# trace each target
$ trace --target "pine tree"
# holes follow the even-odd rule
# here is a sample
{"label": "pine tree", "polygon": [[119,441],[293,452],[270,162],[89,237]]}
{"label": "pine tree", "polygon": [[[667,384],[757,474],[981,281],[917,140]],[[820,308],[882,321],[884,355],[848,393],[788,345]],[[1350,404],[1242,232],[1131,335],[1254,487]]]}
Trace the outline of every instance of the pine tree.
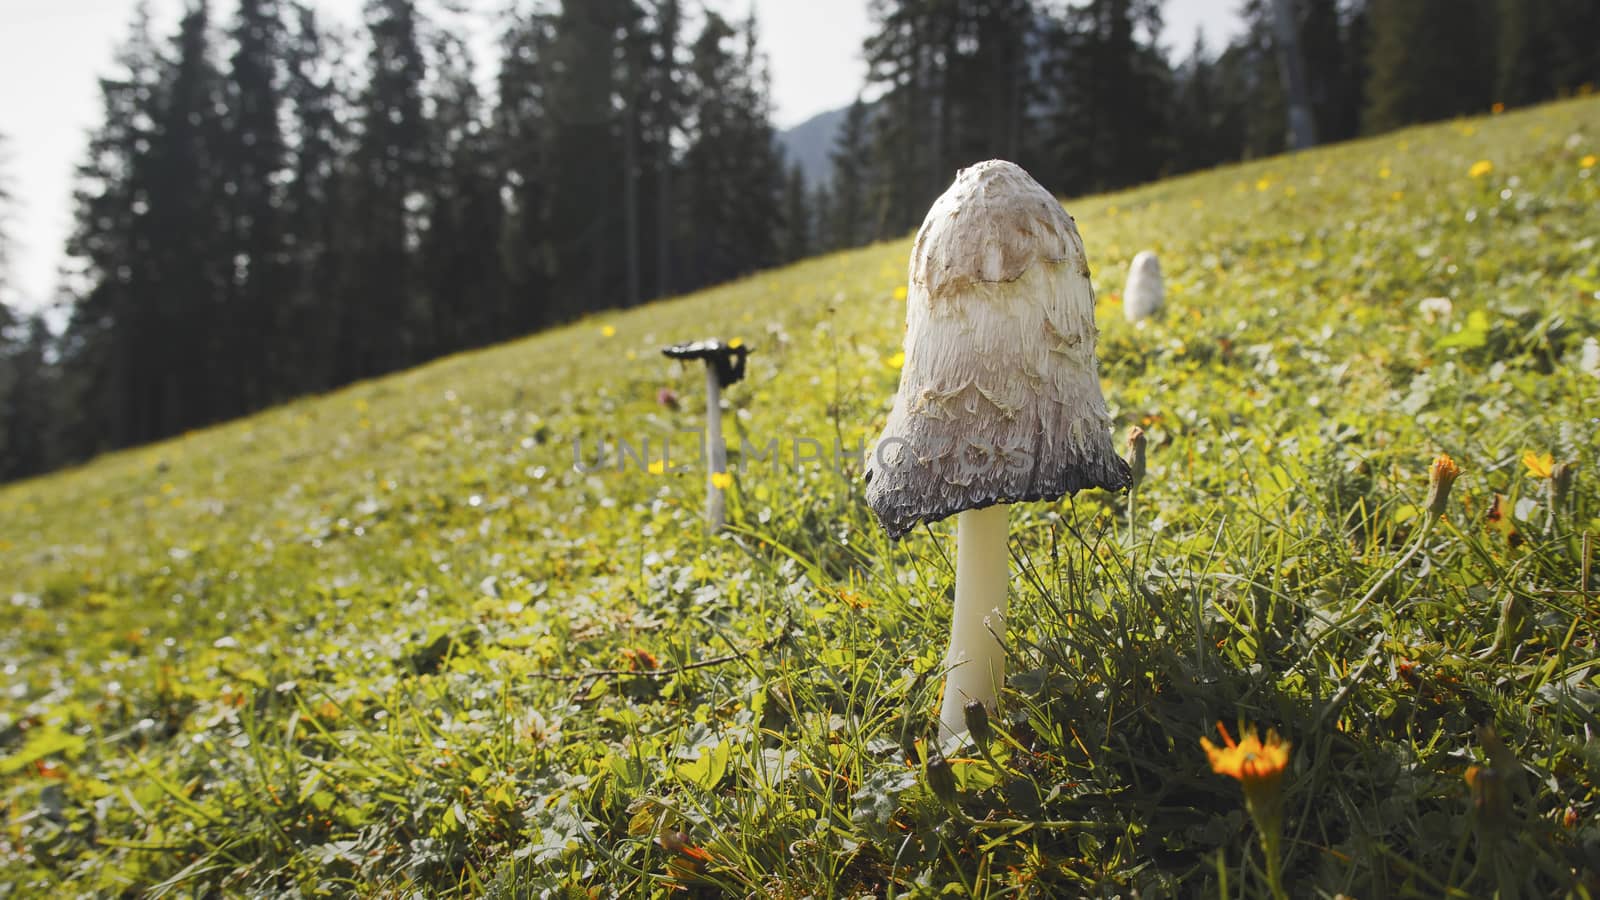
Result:
{"label": "pine tree", "polygon": [[508,302],[502,327],[511,334],[527,332],[558,320],[549,299],[554,267],[551,242],[547,238],[549,190],[554,181],[548,152],[552,122],[547,108],[546,73],[551,64],[554,24],[552,17],[536,12],[513,20],[502,40],[502,53],[493,126],[503,193],[507,199],[499,251]]}
{"label": "pine tree", "polygon": [[867,83],[882,88],[873,119],[872,154],[874,173],[866,203],[871,237],[879,238],[902,233],[916,226],[931,201],[945,186],[940,183],[943,166],[940,124],[936,116],[937,92],[943,79],[936,56],[949,42],[939,40],[941,32],[950,33],[949,0],[880,0],[870,7],[874,29],[864,42],[863,53],[868,65]]}
{"label": "pine tree", "polygon": [[286,78],[284,90],[292,124],[288,150],[291,170],[279,216],[284,228],[286,280],[284,302],[274,305],[277,317],[271,331],[283,337],[274,351],[278,364],[274,380],[277,393],[286,397],[335,385],[334,360],[338,326],[348,318],[342,311],[341,276],[345,249],[355,238],[338,224],[352,179],[344,164],[351,138],[343,114],[347,105],[337,77],[341,47],[322,30],[311,6],[294,6],[295,28],[285,50]]}
{"label": "pine tree", "polygon": [[368,26],[372,41],[367,86],[360,102],[359,133],[351,162],[351,181],[340,226],[352,237],[342,259],[340,323],[335,354],[337,383],[396,370],[418,359],[417,346],[428,315],[418,286],[416,249],[426,222],[425,198],[430,176],[427,155],[428,127],[423,115],[423,86],[428,72],[419,42],[420,20],[413,0],[372,0],[368,7]]}
{"label": "pine tree", "polygon": [[1554,96],[1564,96],[1600,88],[1600,41],[1594,38],[1600,31],[1600,4],[1590,0],[1549,0],[1549,31],[1553,36],[1550,66]]}
{"label": "pine tree", "polygon": [[1487,109],[1491,105],[1495,67],[1491,36],[1493,24],[1491,0],[1372,0],[1369,13],[1375,39],[1371,51],[1363,124],[1365,130],[1373,132]]}
{"label": "pine tree", "polygon": [[554,21],[552,40],[547,50],[550,76],[544,81],[545,113],[550,120],[545,139],[548,171],[556,175],[546,184],[547,217],[544,230],[550,253],[553,321],[563,321],[587,310],[622,304],[626,295],[626,274],[621,264],[625,250],[623,152],[620,121],[614,100],[618,95],[617,77],[622,50],[618,37],[627,29],[634,9],[626,0],[564,0]]}
{"label": "pine tree", "polygon": [[1223,90],[1218,62],[1210,57],[1202,31],[1197,30],[1189,56],[1174,74],[1174,113],[1172,119],[1172,154],[1169,161],[1173,172],[1181,172],[1211,167],[1239,157],[1243,143],[1243,130],[1240,109],[1230,104]]}
{"label": "pine tree", "polygon": [[67,411],[54,409],[55,380],[50,358],[51,334],[41,315],[19,318],[0,303],[0,482],[41,473],[60,461],[51,437],[56,418]]}
{"label": "pine tree", "polygon": [[1239,11],[1246,28],[1219,58],[1217,68],[1220,90],[1238,130],[1238,149],[1231,157],[1247,159],[1276,154],[1286,149],[1287,102],[1283,92],[1274,45],[1272,11],[1264,0],[1246,0]]}
{"label": "pine tree", "polygon": [[227,199],[228,233],[234,267],[219,322],[222,357],[231,370],[226,382],[232,389],[221,412],[232,414],[248,411],[282,395],[277,386],[285,363],[277,354],[291,340],[279,331],[282,302],[289,284],[280,209],[283,199],[278,185],[286,168],[287,150],[279,121],[286,36],[275,0],[241,0],[231,34],[235,45],[227,87],[226,151],[219,163]]}
{"label": "pine tree", "polygon": [[753,21],[740,33],[716,13],[707,13],[704,25],[691,47],[688,86],[688,144],[683,159],[684,212],[679,240],[687,286],[696,286],[730,279],[778,261],[777,235],[781,225],[782,163],[770,122],[768,88],[763,65],[756,48]]}
{"label": "pine tree", "polygon": [[679,76],[678,42],[682,19],[679,0],[656,0],[639,5],[629,21],[623,41],[623,66],[619,74],[622,114],[625,239],[630,275],[626,292],[630,304],[646,297],[662,296],[670,291],[672,279],[673,184],[675,171],[674,138],[681,134],[684,98]]}
{"label": "pine tree", "polygon": [[216,420],[233,412],[230,399],[236,389],[220,328],[233,272],[220,159],[224,153],[224,79],[213,58],[208,4],[193,5],[180,22],[172,60],[165,67],[146,163],[148,177],[141,200],[149,212],[135,221],[133,232],[137,252],[143,256],[147,276],[131,300],[140,307],[138,318],[150,328],[128,346],[146,389],[130,441],[143,442]]}
{"label": "pine tree", "polygon": [[812,198],[801,167],[797,164],[790,167],[785,183],[783,203],[783,217],[784,225],[781,255],[783,261],[790,262],[806,258],[813,252],[813,239]]}
{"label": "pine tree", "polygon": [[421,250],[421,266],[432,316],[426,348],[432,356],[490,342],[503,335],[502,285],[498,251],[503,217],[494,149],[484,122],[468,49],[458,39],[442,34],[436,42],[436,67],[431,119],[434,184],[429,204],[430,219]]}
{"label": "pine tree", "polygon": [[1162,24],[1157,0],[1093,0],[1086,5],[1069,9],[1063,26],[1053,31],[1047,51],[1047,74],[1059,84],[1041,131],[1054,151],[1045,184],[1059,191],[1073,193],[1118,187],[1155,177],[1165,162],[1170,71],[1156,44]]}
{"label": "pine tree", "polygon": [[1039,14],[1031,0],[961,0],[950,5],[948,27],[941,29],[947,43],[941,82],[941,158],[937,161],[936,186],[942,192],[955,170],[992,157],[1021,161],[1026,113],[1036,94],[1028,67]]}
{"label": "pine tree", "polygon": [[867,211],[871,157],[869,107],[858,97],[848,109],[831,152],[832,174],[829,200],[825,217],[819,214],[823,241],[828,248],[850,248],[866,243],[873,235]]}
{"label": "pine tree", "polygon": [[1523,105],[1570,93],[1587,84],[1593,86],[1600,81],[1600,43],[1594,36],[1600,32],[1600,5],[1590,0],[1543,0],[1529,3],[1500,0],[1495,10],[1497,14],[1498,52],[1494,97],[1507,105]]}
{"label": "pine tree", "polygon": [[833,196],[826,181],[817,185],[811,193],[810,204],[812,219],[812,244],[813,252],[820,253],[839,248],[833,241],[835,237],[829,231],[829,224],[833,219]]}
{"label": "pine tree", "polygon": [[651,273],[652,295],[658,297],[670,294],[673,284],[672,253],[675,218],[674,174],[678,170],[673,141],[682,134],[685,100],[681,84],[678,54],[682,16],[680,0],[655,0],[651,13],[652,26],[648,32],[649,60],[640,80],[642,95],[639,105],[644,152],[652,167],[648,193],[654,197],[645,220],[645,231],[655,252]]}
{"label": "pine tree", "polygon": [[152,304],[141,302],[151,294],[149,227],[149,151],[162,98],[161,63],[150,34],[148,9],[141,5],[136,12],[127,41],[117,51],[118,73],[100,80],[104,119],[90,137],[85,160],[78,168],[75,192],[75,222],[67,244],[70,284],[77,289],[69,322],[61,344],[61,363],[66,383],[67,405],[80,412],[77,420],[65,432],[70,454],[77,457],[138,441],[151,414],[154,374],[141,364],[142,347],[153,346],[158,334]]}
{"label": "pine tree", "polygon": [[234,398],[239,395],[238,373],[229,354],[238,349],[225,339],[224,323],[232,312],[224,305],[237,276],[229,234],[225,180],[226,126],[220,111],[226,108],[225,80],[214,58],[208,3],[193,5],[180,23],[155,141],[151,144],[150,216],[148,238],[154,263],[153,292],[139,301],[156,307],[161,335],[166,336],[161,348],[140,348],[147,365],[160,373],[158,413],[138,439],[142,442],[237,414]]}

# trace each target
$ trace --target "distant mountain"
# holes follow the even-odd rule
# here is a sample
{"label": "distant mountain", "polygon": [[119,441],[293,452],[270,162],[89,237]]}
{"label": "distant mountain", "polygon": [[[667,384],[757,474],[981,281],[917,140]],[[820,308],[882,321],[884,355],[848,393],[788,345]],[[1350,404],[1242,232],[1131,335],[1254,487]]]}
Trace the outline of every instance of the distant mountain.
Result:
{"label": "distant mountain", "polygon": [[785,152],[787,163],[791,165],[798,163],[805,177],[808,186],[813,187],[831,180],[832,170],[830,154],[834,147],[837,135],[848,111],[848,106],[820,113],[794,127],[779,133],[778,140]]}

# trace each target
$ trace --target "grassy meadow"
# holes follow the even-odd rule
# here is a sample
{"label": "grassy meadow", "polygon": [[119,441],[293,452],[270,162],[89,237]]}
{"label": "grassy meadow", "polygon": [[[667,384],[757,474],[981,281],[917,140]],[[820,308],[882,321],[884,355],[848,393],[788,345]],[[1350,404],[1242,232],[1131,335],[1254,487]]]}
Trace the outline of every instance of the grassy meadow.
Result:
{"label": "grassy meadow", "polygon": [[[1259,725],[1293,744],[1281,783],[1281,881],[1292,897],[1586,897],[1600,892],[1600,609],[1590,571],[1600,534],[1600,98],[1423,128],[1066,202],[1083,233],[1099,297],[1101,381],[1118,430],[1148,433],[1148,474],[1131,499],[1098,492],[1012,511],[1011,676],[988,748],[953,747],[931,783],[927,768],[953,580],[953,520],[889,543],[865,506],[856,449],[878,433],[897,383],[909,240],[882,243],[444,361],[0,490],[0,895],[255,896],[1270,896],[1268,862],[1235,779],[1213,772],[1199,741]],[[664,344],[711,335],[751,344],[750,377],[725,393],[734,475],[726,533],[706,536],[693,434],[704,416],[703,375],[660,356]],[[1167,315],[1138,329],[1123,322],[1117,298],[1130,259],[1156,249],[1167,277]],[[620,440],[650,446],[647,463],[578,472],[573,452]],[[1442,520],[1426,514],[1429,463],[1444,452],[1462,468]],[[669,438],[675,472],[649,470]]]}

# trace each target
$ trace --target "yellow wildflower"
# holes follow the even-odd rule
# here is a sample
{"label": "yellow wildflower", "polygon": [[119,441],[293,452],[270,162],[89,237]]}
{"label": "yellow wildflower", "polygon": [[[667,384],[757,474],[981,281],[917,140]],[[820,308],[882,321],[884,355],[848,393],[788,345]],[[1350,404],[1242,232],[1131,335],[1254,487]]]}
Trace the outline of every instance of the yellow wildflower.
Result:
{"label": "yellow wildflower", "polygon": [[1479,160],[1470,167],[1468,174],[1470,178],[1477,179],[1490,174],[1493,170],[1493,164],[1487,160]]}
{"label": "yellow wildflower", "polygon": [[1580,159],[1579,163],[1581,168],[1593,168],[1600,160],[1595,154],[1588,154]]}
{"label": "yellow wildflower", "polygon": [[615,336],[617,329],[613,326],[609,324],[602,326],[600,330],[602,337],[609,338]]}
{"label": "yellow wildflower", "polygon": [[905,352],[897,352],[887,359],[886,363],[889,367],[898,369],[904,366],[905,358]]}
{"label": "yellow wildflower", "polygon": [[733,476],[725,472],[713,472],[710,477],[710,481],[713,486],[720,490],[726,490],[733,484]]}
{"label": "yellow wildflower", "polygon": [[647,468],[650,474],[661,475],[665,473],[666,469],[666,461],[663,459],[649,463]]}
{"label": "yellow wildflower", "polygon": [[1546,453],[1541,455],[1530,451],[1523,456],[1522,461],[1532,478],[1547,479],[1552,477],[1554,466],[1553,454]]}
{"label": "yellow wildflower", "polygon": [[908,295],[908,287],[905,285],[900,285],[895,288],[893,292],[893,296],[896,301],[903,301],[907,299]]}

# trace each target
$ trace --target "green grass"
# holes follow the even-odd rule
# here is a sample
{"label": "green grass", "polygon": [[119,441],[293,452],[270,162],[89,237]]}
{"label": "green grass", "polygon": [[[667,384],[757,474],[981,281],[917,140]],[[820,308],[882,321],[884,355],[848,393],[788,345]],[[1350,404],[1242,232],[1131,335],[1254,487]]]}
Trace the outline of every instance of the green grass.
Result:
{"label": "green grass", "polygon": [[[1119,433],[1136,424],[1150,432],[1149,470],[1129,522],[1123,498],[1094,492],[1013,512],[1012,676],[990,755],[950,748],[959,816],[931,794],[922,766],[947,634],[953,528],[946,522],[891,546],[865,509],[857,467],[792,462],[794,437],[854,446],[876,434],[894,391],[908,241],[877,245],[475,353],[0,490],[0,798],[0,893],[600,896],[663,894],[798,897],[985,895],[1262,896],[1266,869],[1236,782],[1211,772],[1198,742],[1220,722],[1275,727],[1294,747],[1284,782],[1284,876],[1294,896],[1586,896],[1600,890],[1600,607],[1581,584],[1585,540],[1600,535],[1600,375],[1582,368],[1583,341],[1600,333],[1600,166],[1600,99],[1427,128],[1071,202],[1098,282],[1103,382]],[[730,496],[731,530],[711,539],[699,527],[702,475],[573,471],[572,441],[666,436],[699,423],[702,377],[659,356],[661,344],[714,334],[754,345],[750,379],[730,390],[729,439],[780,440],[782,460],[746,461]],[[1133,254],[1155,248],[1168,275],[1169,315],[1142,330],[1126,326],[1114,299]],[[1445,521],[1423,528],[1428,462],[1444,451],[1463,465]],[[1560,503],[1521,460],[1530,451],[1578,466]],[[1430,322],[1418,301],[1450,297],[1454,312]],[[684,398],[681,412],[656,403],[669,385]],[[1467,767],[1486,767],[1475,802]]]}

